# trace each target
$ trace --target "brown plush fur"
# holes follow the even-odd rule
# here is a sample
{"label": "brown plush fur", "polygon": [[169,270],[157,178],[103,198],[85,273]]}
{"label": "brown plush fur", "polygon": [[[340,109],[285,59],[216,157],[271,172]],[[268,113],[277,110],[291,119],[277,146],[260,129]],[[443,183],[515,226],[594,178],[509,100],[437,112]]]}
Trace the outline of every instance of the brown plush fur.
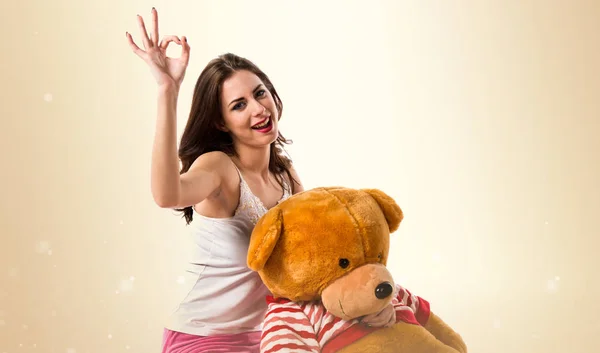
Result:
{"label": "brown plush fur", "polygon": [[[270,210],[258,222],[251,237],[248,255],[248,266],[257,272],[274,296],[297,301],[321,300],[326,308],[333,314],[347,320],[377,312],[389,304],[393,294],[381,299],[375,298],[374,287],[383,282],[394,284],[393,279],[386,267],[388,257],[390,233],[397,230],[403,218],[402,210],[391,197],[376,189],[354,189],[338,187],[312,189],[295,195]],[[466,347],[459,335],[432,313],[425,327],[399,323],[390,328],[378,330],[345,348],[342,352],[466,352]]]}
{"label": "brown plush fur", "polygon": [[[374,332],[360,340],[356,343],[343,348],[337,353],[458,353],[457,350],[445,344],[439,340],[424,327],[406,323],[400,322],[389,328],[383,328]],[[459,352],[466,352],[466,349]]]}
{"label": "brown plush fur", "polygon": [[[266,285],[276,297],[285,297],[295,301],[319,299],[322,292],[332,281],[367,263],[378,262],[386,265],[389,246],[389,238],[378,234],[389,234],[391,228],[397,228],[402,218],[400,208],[390,199],[377,192],[372,192],[375,197],[369,197],[370,193],[343,188],[320,188],[295,195],[269,211],[256,225],[250,242],[248,266],[252,269],[258,271]],[[343,270],[339,265],[340,258],[347,258],[351,264]],[[385,204],[390,213],[386,218],[378,203]],[[307,277],[306,270],[320,269]],[[388,227],[387,218],[391,218],[392,222]],[[285,231],[285,237],[279,237]]]}
{"label": "brown plush fur", "polygon": [[[383,309],[390,303],[391,296],[383,300],[378,299],[374,297],[374,293],[377,286],[383,282],[394,283],[391,273],[381,264],[367,264],[357,268],[341,278],[336,280],[323,291],[322,298],[323,304],[332,314],[345,320],[350,320],[354,318],[376,313],[380,312]],[[358,288],[356,284],[361,284]]]}

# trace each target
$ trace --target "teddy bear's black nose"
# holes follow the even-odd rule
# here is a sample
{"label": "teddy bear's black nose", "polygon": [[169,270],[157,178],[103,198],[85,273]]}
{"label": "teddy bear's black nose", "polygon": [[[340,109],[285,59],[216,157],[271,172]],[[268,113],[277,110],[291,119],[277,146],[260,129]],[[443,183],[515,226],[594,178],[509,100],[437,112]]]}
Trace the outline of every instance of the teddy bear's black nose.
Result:
{"label": "teddy bear's black nose", "polygon": [[392,285],[388,282],[383,282],[378,285],[375,289],[375,296],[379,299],[384,299],[388,297],[392,294],[393,290],[393,289]]}

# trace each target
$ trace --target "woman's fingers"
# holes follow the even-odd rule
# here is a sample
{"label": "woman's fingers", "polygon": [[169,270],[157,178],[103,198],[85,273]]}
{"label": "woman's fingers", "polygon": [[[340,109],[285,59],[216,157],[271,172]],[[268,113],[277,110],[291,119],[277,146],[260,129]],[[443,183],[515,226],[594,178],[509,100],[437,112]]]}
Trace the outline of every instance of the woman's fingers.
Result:
{"label": "woman's fingers", "polygon": [[157,47],[159,39],[158,22],[158,16],[156,8],[152,8],[151,17],[151,35],[153,44]]}
{"label": "woman's fingers", "polygon": [[392,304],[386,306],[383,310],[378,313],[369,315],[363,318],[362,322],[370,326],[377,327],[382,327],[392,325],[395,321],[395,310]]}
{"label": "woman's fingers", "polygon": [[149,38],[145,26],[143,18],[139,15],[137,15],[138,21],[138,25],[142,39],[142,42],[146,50],[152,47],[152,43]]}
{"label": "woman's fingers", "polygon": [[182,37],[182,51],[180,60],[187,66],[189,61],[190,53],[190,47],[187,41],[187,37],[183,36]]}
{"label": "woman's fingers", "polygon": [[172,35],[171,35],[163,37],[159,45],[159,46],[161,50],[166,50],[169,44],[169,43],[174,42],[180,45],[182,44],[180,39],[179,38],[179,37]]}
{"label": "woman's fingers", "polygon": [[175,42],[177,44],[182,46],[182,51],[179,60],[187,66],[189,61],[190,53],[190,47],[185,36],[181,36],[181,40],[178,36],[171,35],[163,37],[158,47],[162,50],[166,52],[168,46],[171,42]]}
{"label": "woman's fingers", "polygon": [[128,41],[128,43],[133,52],[140,57],[140,58],[145,59],[145,55],[144,57],[145,52],[135,44],[132,37],[130,33],[126,32],[126,36]]}

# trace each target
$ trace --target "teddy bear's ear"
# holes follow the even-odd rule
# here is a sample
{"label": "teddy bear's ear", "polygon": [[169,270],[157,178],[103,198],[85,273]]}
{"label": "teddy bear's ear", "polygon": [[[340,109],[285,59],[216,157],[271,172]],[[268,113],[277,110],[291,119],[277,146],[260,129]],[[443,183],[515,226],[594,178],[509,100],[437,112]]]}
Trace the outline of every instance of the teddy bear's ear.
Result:
{"label": "teddy bear's ear", "polygon": [[277,205],[275,208],[268,211],[257,223],[252,232],[249,247],[247,258],[247,263],[249,268],[255,271],[259,271],[263,269],[278,241],[281,232],[283,219],[282,218],[282,211]]}
{"label": "teddy bear's ear", "polygon": [[395,232],[399,227],[400,223],[403,219],[403,213],[401,209],[394,199],[385,193],[380,190],[376,189],[362,189],[362,191],[366,192],[375,199],[382,211],[385,217],[389,227],[390,233]]}

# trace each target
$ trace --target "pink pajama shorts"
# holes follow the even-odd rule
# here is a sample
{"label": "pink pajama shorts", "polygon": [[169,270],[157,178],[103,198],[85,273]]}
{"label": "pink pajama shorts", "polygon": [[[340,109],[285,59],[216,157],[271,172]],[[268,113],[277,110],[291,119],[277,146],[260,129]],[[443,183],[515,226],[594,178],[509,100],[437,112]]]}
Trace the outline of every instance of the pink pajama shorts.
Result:
{"label": "pink pajama shorts", "polygon": [[260,349],[260,345],[261,331],[237,334],[208,336],[200,336],[187,334],[164,329],[162,353],[255,353],[259,353]]}

